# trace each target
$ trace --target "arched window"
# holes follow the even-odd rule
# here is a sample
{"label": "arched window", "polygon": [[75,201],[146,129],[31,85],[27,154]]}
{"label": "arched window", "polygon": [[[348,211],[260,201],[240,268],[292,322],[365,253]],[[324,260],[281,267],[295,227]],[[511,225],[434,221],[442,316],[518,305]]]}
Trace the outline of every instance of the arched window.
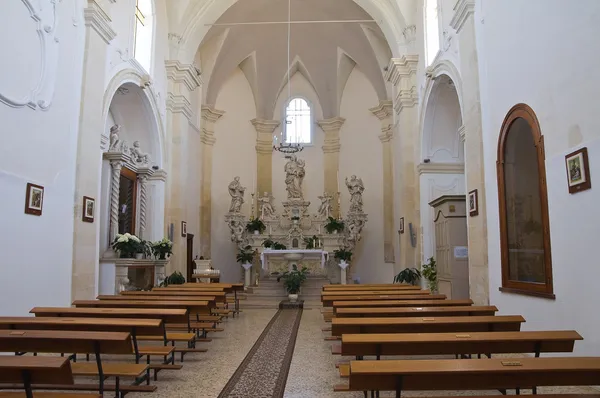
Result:
{"label": "arched window", "polygon": [[426,65],[429,66],[435,58],[440,48],[439,18],[438,5],[438,0],[425,0],[425,38],[426,60]]}
{"label": "arched window", "polygon": [[544,143],[537,117],[531,108],[524,104],[517,104],[510,110],[503,123],[499,139],[497,169],[499,200],[500,230],[502,272],[502,291],[530,294],[554,298],[552,272],[545,162]]}
{"label": "arched window", "polygon": [[291,143],[308,144],[312,143],[312,122],[311,109],[307,101],[302,98],[295,97],[290,100],[285,110],[285,119],[286,123],[284,127],[285,131],[285,143]]}
{"label": "arched window", "polygon": [[150,74],[151,72],[152,51],[153,37],[153,19],[152,0],[136,0],[135,17],[135,32],[134,55],[135,58],[144,69]]}

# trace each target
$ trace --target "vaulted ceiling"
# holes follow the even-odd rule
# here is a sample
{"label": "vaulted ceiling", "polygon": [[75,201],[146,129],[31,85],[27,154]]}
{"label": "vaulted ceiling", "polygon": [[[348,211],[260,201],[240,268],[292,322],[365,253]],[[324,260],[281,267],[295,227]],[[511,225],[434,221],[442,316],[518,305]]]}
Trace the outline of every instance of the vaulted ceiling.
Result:
{"label": "vaulted ceiling", "polygon": [[[325,119],[338,116],[341,98],[346,82],[354,67],[358,67],[370,81],[380,99],[387,99],[388,95],[383,77],[383,67],[390,60],[391,52],[377,23],[337,23],[291,24],[290,53],[291,73],[301,73],[312,85],[319,98]],[[258,118],[272,119],[277,98],[287,83],[288,56],[287,51],[287,24],[264,25],[213,26],[205,37],[199,50],[206,87],[206,103],[214,104],[221,88],[234,70],[239,67],[244,73],[253,91]],[[291,0],[291,21],[372,20],[371,16],[352,0]],[[239,0],[220,17],[216,24],[230,23],[288,21],[288,0]]]}

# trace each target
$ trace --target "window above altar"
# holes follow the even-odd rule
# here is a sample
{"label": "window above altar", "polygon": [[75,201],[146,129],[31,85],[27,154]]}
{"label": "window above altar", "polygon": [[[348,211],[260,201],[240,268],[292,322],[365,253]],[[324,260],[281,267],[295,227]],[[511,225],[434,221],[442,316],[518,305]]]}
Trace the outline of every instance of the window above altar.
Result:
{"label": "window above altar", "polygon": [[286,143],[311,144],[312,142],[312,111],[308,102],[304,99],[300,97],[296,97],[289,100],[285,109],[285,114],[284,135]]}

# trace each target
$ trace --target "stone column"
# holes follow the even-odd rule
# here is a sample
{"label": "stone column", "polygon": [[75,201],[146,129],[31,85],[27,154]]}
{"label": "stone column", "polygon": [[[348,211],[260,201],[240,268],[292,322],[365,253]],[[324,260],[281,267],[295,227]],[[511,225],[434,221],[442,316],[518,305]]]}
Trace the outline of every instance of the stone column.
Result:
{"label": "stone column", "polygon": [[272,163],[273,141],[273,131],[280,125],[280,121],[274,120],[255,119],[250,120],[257,132],[256,146],[257,160],[257,171],[256,192],[249,192],[252,193],[257,194],[256,198],[266,192],[272,193]]}
{"label": "stone column", "polygon": [[147,211],[148,193],[148,182],[149,178],[153,173],[153,169],[143,168],[138,170],[138,180],[140,189],[139,202],[139,234],[138,234],[141,239],[148,239],[148,235],[146,232]]}
{"label": "stone column", "polygon": [[462,86],[463,125],[459,133],[464,141],[465,149],[465,165],[466,187],[467,192],[477,189],[479,200],[479,215],[474,217],[467,217],[468,229],[469,267],[470,297],[477,305],[487,305],[489,301],[488,247],[483,152],[482,125],[480,101],[478,58],[476,47],[474,12],[475,0],[458,0],[454,8],[454,15],[450,24],[457,32],[459,43]]}
{"label": "stone column", "polygon": [[381,122],[381,133],[378,137],[382,143],[383,177],[383,196],[384,238],[384,261],[387,263],[395,263],[394,246],[393,242],[394,238],[394,221],[393,202],[394,186],[393,175],[392,152],[393,124],[393,101],[380,101],[379,105],[373,108],[369,109]]}
{"label": "stone column", "polygon": [[111,26],[111,20],[105,8],[101,5],[102,1],[88,0],[84,9],[85,29],[85,47],[83,65],[81,103],[77,149],[77,158],[75,182],[73,246],[71,292],[73,300],[95,298],[97,290],[97,272],[99,260],[99,239],[97,229],[97,222],[93,223],[82,222],[82,212],[83,196],[100,198],[100,183],[102,151],[99,137],[105,128],[105,122],[102,118],[105,86],[103,78],[106,74],[108,45],[116,35]]}
{"label": "stone column", "polygon": [[119,199],[120,191],[120,173],[123,165],[123,161],[119,160],[111,160],[110,162],[112,174],[111,175],[110,200],[110,231],[109,246],[113,242],[118,232]]}
{"label": "stone column", "polygon": [[188,134],[190,130],[190,123],[194,124],[194,115],[191,105],[191,97],[202,82],[196,68],[190,64],[184,64],[177,60],[166,60],[165,64],[168,81],[168,89],[166,105],[167,109],[167,131],[169,135],[168,146],[169,179],[167,181],[168,201],[166,214],[167,230],[172,223],[174,227],[173,240],[173,255],[169,264],[171,268],[166,273],[170,273],[176,270],[185,274],[186,270],[187,242],[186,238],[181,236],[181,222],[187,219],[188,202],[192,200],[189,196],[187,181],[188,174],[190,170],[188,162],[189,151]]}
{"label": "stone column", "polygon": [[203,169],[201,192],[201,209],[200,213],[201,221],[200,241],[201,251],[201,256],[207,259],[211,258],[211,227],[212,165],[213,147],[216,140],[214,133],[214,124],[226,113],[211,106],[202,106],[202,126],[201,133]]}
{"label": "stone column", "polygon": [[341,209],[339,209],[339,192],[338,188],[339,184],[339,155],[341,146],[339,133],[345,121],[343,117],[336,117],[322,120],[317,122],[325,134],[324,143],[322,147],[324,158],[324,190],[333,196],[334,200],[332,204],[332,211],[334,215],[341,216]]}
{"label": "stone column", "polygon": [[[406,55],[399,58],[392,58],[386,74],[386,80],[393,85],[394,96],[393,105],[396,115],[398,139],[393,141],[395,168],[397,175],[396,179],[398,183],[398,212],[395,216],[394,221],[404,216],[405,224],[405,233],[400,235],[399,259],[396,259],[396,272],[407,267],[418,267],[420,263],[418,233],[417,229],[420,224],[419,199],[419,184],[417,169],[419,149],[418,144],[418,117],[417,110],[418,96],[416,86],[416,73],[418,61],[418,55]],[[409,225],[413,225],[413,235],[412,240]],[[411,240],[415,241],[414,248]]]}

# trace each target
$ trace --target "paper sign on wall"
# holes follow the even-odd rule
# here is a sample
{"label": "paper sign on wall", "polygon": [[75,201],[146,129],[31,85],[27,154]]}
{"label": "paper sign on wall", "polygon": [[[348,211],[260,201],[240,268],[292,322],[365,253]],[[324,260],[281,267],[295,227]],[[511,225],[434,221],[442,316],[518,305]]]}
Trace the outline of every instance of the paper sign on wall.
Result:
{"label": "paper sign on wall", "polygon": [[468,247],[464,246],[457,246],[455,247],[454,248],[454,258],[457,259],[468,258]]}

